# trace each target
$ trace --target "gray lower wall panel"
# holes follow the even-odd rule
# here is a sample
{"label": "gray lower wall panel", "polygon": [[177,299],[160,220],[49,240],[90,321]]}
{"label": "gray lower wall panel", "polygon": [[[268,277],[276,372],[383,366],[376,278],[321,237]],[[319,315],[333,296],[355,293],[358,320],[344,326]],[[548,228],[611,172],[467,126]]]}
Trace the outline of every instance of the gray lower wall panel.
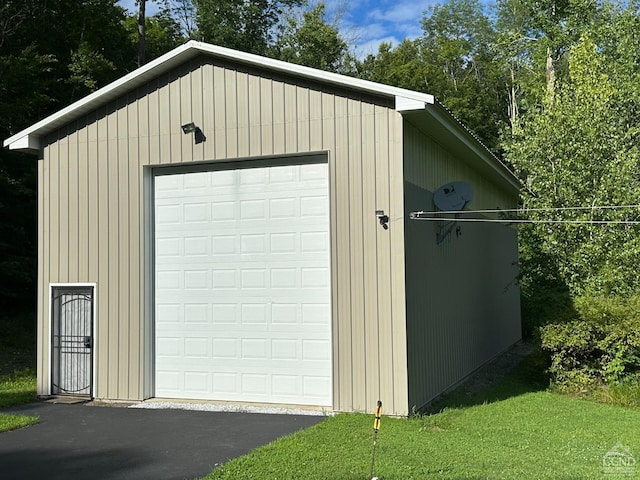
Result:
{"label": "gray lower wall panel", "polygon": [[[501,224],[483,223],[458,223],[444,241],[438,245],[435,237],[445,226],[443,222],[409,220],[405,223],[407,332],[409,401],[410,408],[418,408],[458,382],[521,338],[519,289],[517,283],[518,268],[517,233],[515,229]],[[405,200],[408,210],[431,202],[432,192],[405,181]]]}

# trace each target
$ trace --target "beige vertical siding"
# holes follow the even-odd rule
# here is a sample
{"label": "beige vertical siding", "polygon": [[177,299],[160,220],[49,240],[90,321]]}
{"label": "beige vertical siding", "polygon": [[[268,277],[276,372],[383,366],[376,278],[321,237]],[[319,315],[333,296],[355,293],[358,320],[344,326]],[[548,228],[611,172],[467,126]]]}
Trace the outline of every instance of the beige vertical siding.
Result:
{"label": "beige vertical siding", "polygon": [[[150,263],[145,248],[146,211],[150,210],[143,186],[146,167],[309,153],[327,151],[330,170],[334,384],[334,408],[340,411],[371,410],[380,398],[389,414],[408,413],[405,322],[402,142],[402,119],[386,100],[333,89],[202,58],[163,76],[49,137],[39,167],[40,202],[39,325],[40,332],[39,393],[45,393],[48,370],[48,293],[51,282],[95,282],[97,286],[96,387],[98,398],[138,400],[149,394],[148,335],[152,314],[148,300]],[[208,140],[198,145],[180,130],[181,125],[192,121],[201,127]],[[378,225],[374,210],[383,208],[393,220],[387,232]]]}
{"label": "beige vertical siding", "polygon": [[[468,375],[474,370],[517,341],[521,337],[519,294],[517,283],[517,234],[514,228],[499,224],[477,223],[460,223],[440,245],[436,241],[436,234],[443,231],[445,224],[407,219],[405,226],[406,238],[406,278],[409,398],[410,406],[418,408]],[[453,157],[446,149],[411,125],[405,124],[405,214],[418,210],[433,211],[432,194],[439,186],[452,181],[465,181],[473,186],[475,194],[470,209],[514,208],[517,204],[517,192],[511,187],[494,183],[478,173],[462,159]]]}

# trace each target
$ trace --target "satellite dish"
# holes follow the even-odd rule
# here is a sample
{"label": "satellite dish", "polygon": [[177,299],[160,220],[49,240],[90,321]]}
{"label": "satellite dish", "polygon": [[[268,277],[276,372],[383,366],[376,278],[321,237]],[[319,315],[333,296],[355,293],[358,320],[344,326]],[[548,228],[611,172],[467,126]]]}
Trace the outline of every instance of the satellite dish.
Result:
{"label": "satellite dish", "polygon": [[433,201],[436,207],[442,211],[458,211],[463,210],[465,206],[471,202],[473,198],[473,188],[468,183],[460,181],[455,181],[443,185],[434,192],[433,197]]}

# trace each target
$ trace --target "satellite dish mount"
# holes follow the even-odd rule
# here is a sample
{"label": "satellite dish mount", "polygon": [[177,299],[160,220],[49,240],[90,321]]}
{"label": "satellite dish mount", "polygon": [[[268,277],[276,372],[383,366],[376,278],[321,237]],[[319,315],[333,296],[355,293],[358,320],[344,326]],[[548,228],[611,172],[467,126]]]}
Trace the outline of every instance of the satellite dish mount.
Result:
{"label": "satellite dish mount", "polygon": [[[433,197],[433,202],[436,208],[445,213],[455,213],[455,218],[458,218],[458,212],[463,210],[473,200],[473,188],[468,183],[460,181],[455,181],[443,185],[434,192]],[[450,234],[453,229],[456,228],[456,235],[461,236],[461,228],[454,219],[445,223],[441,226],[436,234],[436,240],[438,245],[442,243]]]}

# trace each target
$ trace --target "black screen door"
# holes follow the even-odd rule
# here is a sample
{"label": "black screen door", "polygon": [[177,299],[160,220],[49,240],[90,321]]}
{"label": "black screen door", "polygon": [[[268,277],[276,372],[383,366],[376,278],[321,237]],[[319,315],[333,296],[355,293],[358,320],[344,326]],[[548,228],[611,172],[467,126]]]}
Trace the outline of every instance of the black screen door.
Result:
{"label": "black screen door", "polygon": [[53,287],[52,294],[52,395],[91,396],[92,390],[93,354],[93,316],[94,288],[85,286],[71,287]]}

